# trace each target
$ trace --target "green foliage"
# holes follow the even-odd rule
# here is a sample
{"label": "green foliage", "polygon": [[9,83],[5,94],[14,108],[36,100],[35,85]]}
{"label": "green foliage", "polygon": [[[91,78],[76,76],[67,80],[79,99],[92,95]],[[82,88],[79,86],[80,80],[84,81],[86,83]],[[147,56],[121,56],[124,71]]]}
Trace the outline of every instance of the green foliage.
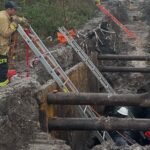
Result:
{"label": "green foliage", "polygon": [[95,7],[91,0],[38,0],[40,1],[32,0],[16,0],[19,5],[20,7],[21,5],[21,10],[19,10],[19,14],[24,15],[29,21],[36,31],[40,34],[46,36],[50,35],[54,35],[57,31],[57,28],[60,26],[65,26],[68,28],[77,28],[93,16],[95,12]]}

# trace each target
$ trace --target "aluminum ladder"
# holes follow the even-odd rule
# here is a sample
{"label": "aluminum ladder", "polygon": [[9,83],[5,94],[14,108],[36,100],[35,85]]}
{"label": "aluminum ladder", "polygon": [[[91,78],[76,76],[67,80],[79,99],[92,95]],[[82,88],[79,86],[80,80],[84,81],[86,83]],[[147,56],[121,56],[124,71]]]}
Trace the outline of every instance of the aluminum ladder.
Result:
{"label": "aluminum ladder", "polygon": [[80,57],[82,60],[87,66],[91,71],[97,79],[104,87],[107,92],[113,94],[115,94],[115,91],[114,90],[104,77],[102,74],[90,59],[89,57],[82,49],[77,43],[72,36],[70,36],[68,31],[67,31],[65,27],[59,27],[58,29],[62,34],[64,36],[68,43],[75,51]]}
{"label": "aluminum ladder", "polygon": [[[21,25],[18,25],[18,26],[17,30],[22,37],[30,48],[41,62],[44,66],[48,72],[53,78],[57,83],[62,90],[66,93],[71,92],[80,93],[72,82],[68,77],[61,67],[57,62],[51,53],[40,39],[31,26],[29,27],[30,35],[27,34],[24,30]],[[98,116],[98,115],[91,106],[80,106],[80,105],[76,108],[78,108],[79,112],[82,117],[91,118],[99,117]],[[98,131],[92,131],[94,132],[94,136],[96,136],[100,142],[102,142],[106,140],[110,140],[113,141],[109,134],[106,132],[103,133]]]}

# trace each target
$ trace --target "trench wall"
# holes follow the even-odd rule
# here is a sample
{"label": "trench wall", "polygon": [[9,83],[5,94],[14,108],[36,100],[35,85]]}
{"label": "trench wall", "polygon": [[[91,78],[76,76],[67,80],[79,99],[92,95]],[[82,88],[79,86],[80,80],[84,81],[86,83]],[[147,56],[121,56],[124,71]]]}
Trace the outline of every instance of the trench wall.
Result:
{"label": "trench wall", "polygon": [[[42,128],[43,130],[47,130],[47,123],[48,119],[55,116],[59,116],[63,117],[65,114],[69,114],[70,115],[75,114],[72,108],[72,107],[67,106],[63,106],[63,113],[61,107],[56,107],[47,105],[47,101],[46,103],[48,93],[53,92],[57,90],[58,92],[62,90],[58,87],[58,86],[54,80],[51,80],[47,82],[47,83],[40,87],[40,88],[37,93],[37,96],[36,96],[40,105],[40,110],[41,114],[40,119],[41,119],[40,121],[42,124]],[[92,75],[88,68],[82,63],[79,63],[66,72],[68,76],[80,92],[87,92],[91,91],[92,88],[94,92],[98,91],[97,87],[95,87],[96,80]]]}

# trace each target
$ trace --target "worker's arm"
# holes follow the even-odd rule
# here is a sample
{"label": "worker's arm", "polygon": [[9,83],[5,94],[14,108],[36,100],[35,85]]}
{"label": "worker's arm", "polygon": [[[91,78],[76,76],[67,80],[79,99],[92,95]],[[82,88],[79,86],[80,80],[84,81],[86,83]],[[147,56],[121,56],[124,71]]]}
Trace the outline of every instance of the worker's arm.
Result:
{"label": "worker's arm", "polygon": [[13,22],[10,24],[6,18],[2,17],[0,17],[0,35],[7,38],[7,37],[11,36],[12,33],[16,31],[17,25]]}
{"label": "worker's arm", "polygon": [[12,20],[17,23],[20,24],[28,25],[26,24],[28,24],[28,20],[26,18],[17,16],[15,15],[16,16],[12,16]]}

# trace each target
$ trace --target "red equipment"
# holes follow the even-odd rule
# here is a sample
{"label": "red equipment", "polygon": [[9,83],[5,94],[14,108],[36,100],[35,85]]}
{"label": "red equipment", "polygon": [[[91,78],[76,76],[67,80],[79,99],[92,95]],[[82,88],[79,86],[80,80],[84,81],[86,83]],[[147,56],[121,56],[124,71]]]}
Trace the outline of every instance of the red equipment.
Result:
{"label": "red equipment", "polygon": [[7,75],[8,80],[12,79],[10,78],[17,74],[16,70],[15,70],[11,69],[13,70],[8,70]]}

